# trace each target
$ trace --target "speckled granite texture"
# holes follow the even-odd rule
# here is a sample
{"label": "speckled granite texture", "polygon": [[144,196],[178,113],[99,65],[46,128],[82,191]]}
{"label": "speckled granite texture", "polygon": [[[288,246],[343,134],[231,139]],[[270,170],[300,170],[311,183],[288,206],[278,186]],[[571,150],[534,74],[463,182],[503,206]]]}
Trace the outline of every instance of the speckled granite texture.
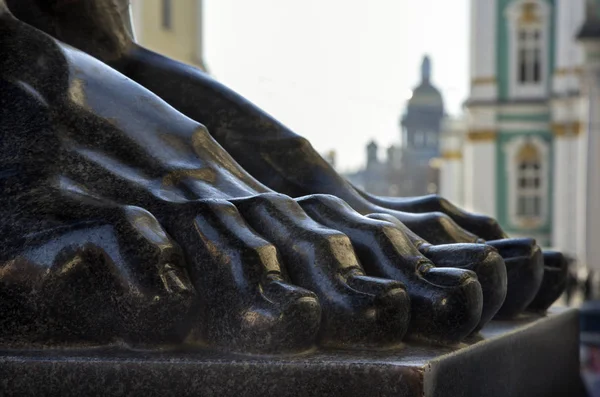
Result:
{"label": "speckled granite texture", "polygon": [[531,316],[508,322],[491,322],[481,333],[482,340],[473,340],[456,347],[436,347],[411,344],[398,349],[378,352],[318,351],[296,356],[241,356],[201,350],[178,352],[134,352],[116,348],[106,350],[3,352],[0,357],[0,395],[59,395],[68,396],[101,395],[129,396],[142,395],[146,397],[171,395],[186,396],[422,396],[431,397],[492,396],[580,396],[580,385],[578,371],[578,319],[576,310],[555,309],[546,317]]}
{"label": "speckled granite texture", "polygon": [[[153,175],[147,186],[155,186],[159,176],[173,194],[186,200],[230,198],[240,215],[259,235],[272,243],[288,266],[291,282],[315,293],[322,308],[319,342],[330,347],[352,344],[367,346],[397,343],[405,332],[439,341],[457,342],[486,324],[497,312],[504,318],[518,315],[536,298],[535,311],[543,311],[561,294],[567,272],[549,265],[548,253],[542,254],[534,239],[509,239],[493,219],[464,212],[441,198],[432,196],[406,200],[372,197],[349,184],[312,148],[311,144],[239,95],[201,71],[138,46],[129,34],[129,0],[6,0],[16,18],[96,58],[124,74],[117,73],[80,54],[61,62],[62,43],[51,43],[22,25],[15,28],[30,35],[21,41],[38,48],[60,49],[48,58],[56,63],[51,69],[70,76],[70,85],[62,85],[75,97],[60,103],[49,99],[53,112],[74,120],[73,139],[89,151],[106,154],[110,147],[130,148],[111,157],[111,161],[134,169],[137,175]],[[337,303],[331,300],[335,277],[321,278],[319,283],[308,282],[306,271],[313,261],[300,259],[288,236],[307,236],[302,227],[314,235],[317,228],[297,221],[307,214],[320,225],[344,233],[350,240],[364,269],[341,287]],[[372,309],[383,319],[374,326],[357,314],[370,311],[356,308],[348,317],[346,308],[356,307],[368,291],[374,292],[381,304]],[[92,128],[79,128],[83,116],[70,110],[83,105],[99,125],[100,136],[81,143],[79,137]],[[162,100],[208,128],[200,138],[186,118],[171,111]],[[99,186],[97,177],[82,184],[105,195],[117,185]],[[159,210],[141,206],[156,216],[167,232],[174,235],[178,225],[170,229],[161,218],[164,206]],[[314,256],[322,259],[315,268],[333,267],[322,249]],[[253,332],[249,343],[236,343],[243,349],[265,350],[250,342],[260,333]],[[297,310],[289,305],[309,318],[317,318],[315,305]],[[363,278],[363,270],[366,276],[403,282],[406,294],[397,284]],[[133,195],[126,185],[117,192],[118,201]],[[174,236],[186,251],[194,248],[193,236],[182,242]],[[275,197],[268,188],[295,198],[301,209],[287,198]],[[39,84],[19,77],[44,98]],[[361,289],[361,296],[344,297],[352,289]],[[34,55],[15,65],[33,65]],[[142,90],[122,75],[125,75],[150,90]],[[316,240],[308,239],[302,244],[314,249]],[[410,321],[405,309],[408,305],[405,295],[410,296]],[[99,175],[106,171],[95,168],[86,173]],[[298,338],[302,347],[311,338]],[[474,279],[474,274],[481,288],[481,299]],[[106,139],[106,130],[112,130],[113,137]],[[390,220],[404,223],[390,227]],[[185,141],[192,135],[192,145]]]}

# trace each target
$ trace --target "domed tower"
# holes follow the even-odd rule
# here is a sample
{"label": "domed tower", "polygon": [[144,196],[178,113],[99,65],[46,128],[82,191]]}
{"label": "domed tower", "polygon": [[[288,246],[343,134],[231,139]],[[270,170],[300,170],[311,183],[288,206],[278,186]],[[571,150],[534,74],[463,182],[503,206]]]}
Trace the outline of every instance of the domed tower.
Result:
{"label": "domed tower", "polygon": [[376,142],[372,140],[367,146],[366,148],[367,152],[367,169],[379,163],[378,154],[378,146]]}
{"label": "domed tower", "polygon": [[439,90],[431,84],[431,61],[429,57],[424,56],[421,67],[421,83],[413,90],[413,94],[408,102],[406,111],[400,122],[402,137],[402,182],[401,195],[421,195],[437,192],[438,181],[437,174],[430,166],[430,161],[440,155],[440,137],[442,122],[445,115],[443,99]]}
{"label": "domed tower", "polygon": [[429,57],[425,56],[422,62],[421,71],[421,82],[413,91],[412,96],[408,102],[406,112],[401,121],[402,138],[403,146],[412,150],[422,151],[426,156],[434,157],[438,155],[439,149],[439,138],[441,127],[441,123],[444,116],[444,105],[442,96],[438,89],[431,84],[431,61]]}

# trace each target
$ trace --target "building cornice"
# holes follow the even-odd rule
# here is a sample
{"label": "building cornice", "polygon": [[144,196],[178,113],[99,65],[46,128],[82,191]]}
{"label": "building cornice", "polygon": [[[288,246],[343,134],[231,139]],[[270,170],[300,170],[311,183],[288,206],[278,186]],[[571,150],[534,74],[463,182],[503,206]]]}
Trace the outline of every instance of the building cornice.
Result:
{"label": "building cornice", "polygon": [[473,86],[484,85],[495,84],[497,81],[495,76],[490,76],[488,77],[476,77],[471,80],[471,85]]}
{"label": "building cornice", "polygon": [[525,98],[521,99],[501,100],[477,100],[469,99],[464,102],[464,106],[469,107],[495,107],[515,105],[547,105],[549,101],[545,98],[541,99],[537,98],[532,98],[530,99]]}
{"label": "building cornice", "polygon": [[582,132],[583,126],[581,122],[575,121],[577,122],[561,123],[554,123],[551,125],[551,129],[555,137],[560,138],[578,137]]}
{"label": "building cornice", "polygon": [[463,156],[462,151],[458,150],[444,150],[446,151],[442,151],[441,157],[445,160],[462,160]]}
{"label": "building cornice", "polygon": [[578,75],[582,74],[583,72],[583,68],[581,67],[575,67],[571,68],[558,68],[554,70],[554,75],[557,76]]}
{"label": "building cornice", "polygon": [[467,141],[472,142],[485,142],[494,141],[496,138],[497,132],[493,130],[472,130],[467,133]]}

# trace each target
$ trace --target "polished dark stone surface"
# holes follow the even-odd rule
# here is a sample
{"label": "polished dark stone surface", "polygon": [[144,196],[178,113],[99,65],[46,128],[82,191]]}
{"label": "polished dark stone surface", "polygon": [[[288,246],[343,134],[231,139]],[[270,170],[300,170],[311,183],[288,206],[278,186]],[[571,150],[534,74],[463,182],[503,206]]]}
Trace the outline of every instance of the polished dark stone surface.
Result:
{"label": "polished dark stone surface", "polygon": [[[406,334],[437,342],[456,343],[487,322],[500,303],[506,287],[504,262],[495,249],[482,245],[470,246],[468,264],[450,248],[445,259],[463,268],[437,267],[419,250],[409,230],[389,222],[365,217],[337,198],[320,194],[294,199],[270,190],[246,172],[212,137],[204,126],[180,113],[151,92],[88,54],[66,45],[2,12],[0,21],[0,113],[2,188],[0,271],[0,306],[4,315],[0,321],[0,342],[4,345],[99,343],[122,341],[135,345],[177,344],[185,340],[233,351],[266,353],[303,351],[316,342],[321,346],[350,348],[383,347],[398,344]],[[119,35],[119,10],[110,7],[114,2],[41,2],[60,18],[79,16],[58,30],[68,38],[74,33],[89,33],[111,54],[118,54],[125,36]],[[490,272],[499,282],[487,287],[499,290],[482,317],[483,297],[475,272]],[[97,11],[96,19],[86,20],[86,11]]]}
{"label": "polished dark stone surface", "polygon": [[567,281],[567,262],[562,253],[550,250],[542,252],[543,268],[539,260],[539,248],[532,239],[509,239],[496,220],[487,216],[470,213],[459,208],[440,196],[435,195],[399,198],[395,197],[377,197],[355,188],[364,198],[373,203],[387,208],[415,213],[440,212],[446,214],[461,227],[487,240],[487,244],[496,247],[505,259],[509,276],[509,286],[504,304],[499,313],[499,317],[509,317],[514,316],[526,309],[538,312],[542,312],[552,305],[562,294],[565,290]]}
{"label": "polished dark stone surface", "polygon": [[[376,205],[333,171],[307,143],[244,99],[201,72],[141,48],[132,41],[123,22],[126,2],[30,0],[9,3],[17,16],[93,56],[67,46],[11,17],[0,0],[0,46],[4,57],[0,63],[1,130],[4,148],[0,152],[5,207],[1,226],[4,239],[0,258],[2,307],[7,314],[0,324],[0,340],[4,345],[102,343],[121,341],[136,345],[178,344],[185,340],[233,351],[267,353],[304,351],[316,341],[321,347],[380,348],[398,344],[405,335],[435,342],[456,343],[485,325],[497,312],[506,317],[516,316],[533,300],[542,281],[543,264],[538,246],[530,239],[504,239],[483,244],[449,217],[436,211],[417,215]],[[141,83],[142,87],[97,59]],[[162,99],[195,119],[186,118]],[[296,198],[276,193],[265,184]]]}
{"label": "polished dark stone surface", "polygon": [[507,273],[507,294],[503,304],[497,314],[498,317],[509,318],[514,317],[527,308],[537,295],[544,276],[544,260],[542,252],[533,239],[504,239],[502,240],[488,241],[488,244],[496,248],[505,258],[505,262]]}
{"label": "polished dark stone surface", "polygon": [[568,277],[568,263],[566,259],[560,252],[552,251],[546,251],[544,254],[544,272],[541,286],[533,301],[529,304],[528,309],[532,311],[543,312],[549,308],[565,291]]}
{"label": "polished dark stone surface", "polygon": [[[419,251],[439,267],[462,268],[474,271],[482,288],[483,302],[481,319],[477,329],[486,324],[504,306],[505,302],[514,300],[512,296],[507,296],[507,268],[505,262],[498,262],[499,252],[490,246],[482,244],[456,244],[433,245],[426,242],[409,229],[395,217],[389,214],[376,213],[367,215],[368,218],[391,223],[404,232],[406,237],[417,247]],[[532,294],[533,293],[527,289],[526,293]]]}
{"label": "polished dark stone surface", "polygon": [[[64,3],[53,0],[29,0],[16,2],[9,0],[11,6],[19,17],[62,40],[83,50],[106,62],[160,96],[170,104],[190,117],[205,124],[214,138],[253,176],[274,190],[296,197],[317,193],[332,194],[346,201],[356,210],[364,214],[383,213],[400,220],[419,235],[418,239],[434,244],[482,242],[479,237],[490,240],[503,239],[503,257],[512,263],[509,268],[513,285],[508,291],[506,304],[501,311],[504,317],[517,315],[529,305],[541,284],[543,266],[535,252],[539,249],[533,240],[509,239],[493,218],[466,212],[437,196],[393,199],[372,196],[351,185],[337,174],[319,155],[305,139],[297,135],[240,96],[201,71],[149,51],[133,43],[123,22],[127,20],[127,0],[117,2],[99,1],[91,5],[76,1]],[[491,298],[500,295],[497,285],[492,289],[483,292],[487,296],[480,326],[498,310],[501,300]],[[447,258],[436,266],[461,267],[448,251]],[[490,280],[490,268],[479,266],[478,277]]]}
{"label": "polished dark stone surface", "polygon": [[[0,270],[0,342],[4,345],[126,341],[135,345],[177,343],[187,338],[236,351],[274,352],[303,350],[314,343],[352,347],[399,343],[407,330],[410,317],[410,302],[402,282],[366,276],[347,236],[314,222],[292,198],[270,192],[238,166],[199,124],[183,116],[147,90],[88,55],[66,46],[4,13],[0,19],[0,103],[0,163],[2,192]],[[464,329],[462,338],[479,322],[481,290],[473,274],[448,274],[470,291],[476,310],[467,323],[454,322],[452,326]],[[248,224],[251,211],[269,211],[274,222]],[[253,205],[238,209],[230,200],[243,197]]]}
{"label": "polished dark stone surface", "polygon": [[[517,302],[527,307],[542,282],[542,257],[534,241],[504,239],[486,244],[441,213],[413,214],[376,206],[325,165],[306,141],[288,131],[245,100],[198,71],[135,46],[126,33],[123,2],[68,0],[10,1],[13,10],[47,32],[99,58],[70,47],[12,17],[0,0],[0,188],[3,206],[0,210],[0,395],[316,395],[386,395],[417,396],[530,394],[532,390],[557,392],[572,384],[577,348],[576,314],[572,311],[485,326],[495,313],[513,303],[516,290],[528,295]],[[181,111],[189,100],[194,120],[184,116],[158,96],[107,65],[113,66],[157,92]],[[551,278],[544,278],[548,287],[542,307],[557,293]],[[510,315],[519,316],[520,305]]]}
{"label": "polished dark stone surface", "polygon": [[56,395],[70,396],[93,395],[138,396],[266,396],[351,396],[442,397],[521,397],[580,396],[582,391],[578,370],[578,318],[576,310],[552,309],[547,317],[533,315],[506,322],[493,321],[482,330],[481,335],[456,346],[435,347],[413,343],[384,351],[315,351],[293,356],[241,356],[195,348],[184,351],[134,352],[118,347],[92,350],[0,352],[0,395]]}
{"label": "polished dark stone surface", "polygon": [[[346,201],[353,208],[362,214],[385,213],[401,220],[412,230],[424,238],[428,244],[484,242],[475,235],[458,226],[450,215],[438,209],[427,213],[412,213],[384,206],[370,200],[337,174],[318,154],[304,138],[300,137],[234,92],[223,86],[201,71],[169,59],[140,47],[132,41],[123,22],[126,18],[126,2],[99,1],[92,3],[73,1],[66,3],[49,0],[8,1],[18,17],[60,39],[95,56],[151,90],[183,113],[207,126],[211,135],[252,175],[274,190],[296,197],[317,193],[332,194]],[[481,326],[497,312],[505,292],[490,280],[502,278],[489,276],[493,269],[473,263],[480,277],[488,280],[484,293],[488,298],[484,302]],[[535,277],[536,272],[520,272],[526,279],[515,283],[511,291],[519,291],[530,287],[529,295],[535,294],[542,277]],[[507,298],[512,302],[519,302],[520,308],[514,305],[508,306],[515,315],[531,302],[518,294]],[[537,250],[536,245],[516,240],[508,240],[516,249],[508,251]],[[452,261],[452,253],[457,253],[455,248],[447,251],[448,255],[438,266],[465,267],[458,261]],[[482,224],[494,226],[494,221],[484,217],[465,217],[477,225]],[[542,264],[531,255],[531,262],[522,266],[542,268]],[[528,257],[523,255],[517,258],[506,258],[521,263]]]}

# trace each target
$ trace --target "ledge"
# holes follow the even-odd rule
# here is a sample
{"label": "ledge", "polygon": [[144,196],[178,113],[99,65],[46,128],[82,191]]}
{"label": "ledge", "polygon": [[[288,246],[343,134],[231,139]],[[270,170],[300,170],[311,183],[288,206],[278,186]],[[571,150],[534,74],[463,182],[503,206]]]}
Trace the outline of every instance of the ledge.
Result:
{"label": "ledge", "polygon": [[0,395],[48,395],[77,396],[97,394],[123,396],[140,395],[146,397],[170,395],[183,396],[306,396],[322,395],[341,396],[423,396],[427,397],[496,396],[580,396],[578,313],[571,309],[554,309],[545,317],[531,316],[508,322],[492,322],[477,336],[459,346],[445,347],[422,345],[413,342],[393,350],[383,351],[317,351],[295,356],[249,356],[226,354],[197,348],[179,352],[142,352],[115,348],[103,349],[23,351],[0,351]]}

